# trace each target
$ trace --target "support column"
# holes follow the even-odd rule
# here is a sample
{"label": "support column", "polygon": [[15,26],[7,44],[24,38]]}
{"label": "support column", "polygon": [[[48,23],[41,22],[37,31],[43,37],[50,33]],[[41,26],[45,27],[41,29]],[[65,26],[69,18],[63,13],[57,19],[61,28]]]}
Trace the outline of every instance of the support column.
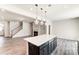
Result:
{"label": "support column", "polygon": [[5,25],[4,34],[5,37],[11,37],[10,30],[10,21],[5,21]]}

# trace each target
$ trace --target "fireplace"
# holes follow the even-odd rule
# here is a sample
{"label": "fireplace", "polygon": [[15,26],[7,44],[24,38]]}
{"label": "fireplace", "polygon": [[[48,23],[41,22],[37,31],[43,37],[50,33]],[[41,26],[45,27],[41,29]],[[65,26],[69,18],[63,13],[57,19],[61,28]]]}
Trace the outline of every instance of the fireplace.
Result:
{"label": "fireplace", "polygon": [[34,31],[34,36],[38,36],[38,31]]}

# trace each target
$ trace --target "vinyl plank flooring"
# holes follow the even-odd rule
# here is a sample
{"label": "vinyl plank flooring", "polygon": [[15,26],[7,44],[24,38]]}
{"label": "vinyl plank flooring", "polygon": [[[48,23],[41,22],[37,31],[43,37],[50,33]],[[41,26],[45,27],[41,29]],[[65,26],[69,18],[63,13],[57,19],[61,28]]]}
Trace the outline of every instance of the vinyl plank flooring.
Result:
{"label": "vinyl plank flooring", "polygon": [[54,53],[54,55],[78,55],[78,53],[77,48],[78,50],[77,45],[77,41],[68,40],[64,39],[57,39],[57,47]]}

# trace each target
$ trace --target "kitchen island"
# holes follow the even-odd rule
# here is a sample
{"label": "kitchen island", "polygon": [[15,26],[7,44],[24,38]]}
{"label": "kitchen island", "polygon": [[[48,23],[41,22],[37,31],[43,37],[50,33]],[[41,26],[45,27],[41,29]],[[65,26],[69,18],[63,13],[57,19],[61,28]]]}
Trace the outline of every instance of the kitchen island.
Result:
{"label": "kitchen island", "polygon": [[57,39],[55,35],[41,35],[37,36],[28,38],[23,39],[26,40],[28,43],[28,54],[31,55],[48,55],[52,53],[55,49],[57,45]]}

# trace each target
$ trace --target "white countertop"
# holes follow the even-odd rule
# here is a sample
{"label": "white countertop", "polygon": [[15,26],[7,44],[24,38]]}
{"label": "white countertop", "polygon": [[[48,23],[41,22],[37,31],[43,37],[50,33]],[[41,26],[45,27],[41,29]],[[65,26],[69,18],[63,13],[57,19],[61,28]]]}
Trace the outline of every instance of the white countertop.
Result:
{"label": "white countertop", "polygon": [[44,43],[54,38],[55,37],[57,36],[55,35],[41,35],[37,36],[28,38],[25,38],[23,39],[37,46],[40,46]]}

